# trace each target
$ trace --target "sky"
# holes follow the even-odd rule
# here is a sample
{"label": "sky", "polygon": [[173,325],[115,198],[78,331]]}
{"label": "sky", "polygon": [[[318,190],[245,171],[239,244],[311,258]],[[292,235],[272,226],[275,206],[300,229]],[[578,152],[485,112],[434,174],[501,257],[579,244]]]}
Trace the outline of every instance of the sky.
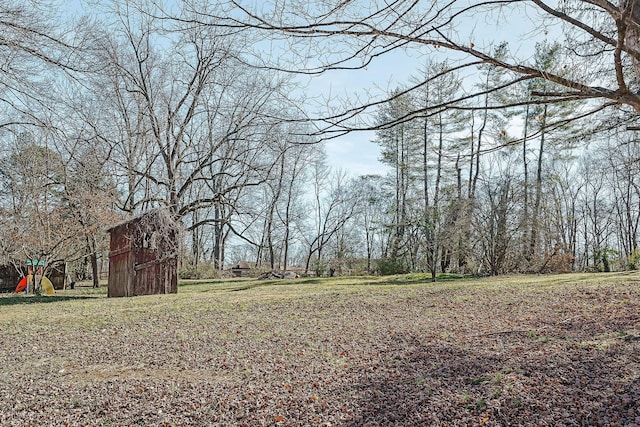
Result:
{"label": "sky", "polygon": [[370,141],[374,138],[373,132],[360,132],[326,142],[326,151],[329,164],[332,168],[345,170],[351,175],[356,176],[380,174],[383,175],[387,172],[387,167],[379,162],[380,152],[378,145]]}
{"label": "sky", "polygon": [[[391,91],[408,83],[412,73],[416,72],[425,62],[426,58],[400,51],[396,51],[381,57],[363,70],[333,70],[310,79],[308,85],[308,97],[321,99],[329,97],[334,98],[334,104],[340,104],[340,100],[347,100],[357,98],[362,101],[367,100],[369,96],[376,98],[384,97]],[[376,132],[370,131],[351,132],[344,136],[326,141],[325,146],[329,164],[334,168],[346,170],[353,176],[376,174],[383,175],[390,169],[379,161],[380,153],[380,148],[374,141]]]}

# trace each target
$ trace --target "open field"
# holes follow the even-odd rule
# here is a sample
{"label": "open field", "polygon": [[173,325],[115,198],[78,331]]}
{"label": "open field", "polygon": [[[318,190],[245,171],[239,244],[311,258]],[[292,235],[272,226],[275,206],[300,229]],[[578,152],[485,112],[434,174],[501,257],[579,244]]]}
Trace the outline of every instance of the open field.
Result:
{"label": "open field", "polygon": [[640,426],[640,273],[616,273],[592,275],[520,276],[450,281],[431,284],[422,276],[404,276],[388,279],[307,279],[280,282],[226,281],[181,286],[178,294],[112,300],[85,288],[46,298],[0,295],[0,426],[122,425],[267,426],[413,426],[417,425]]}

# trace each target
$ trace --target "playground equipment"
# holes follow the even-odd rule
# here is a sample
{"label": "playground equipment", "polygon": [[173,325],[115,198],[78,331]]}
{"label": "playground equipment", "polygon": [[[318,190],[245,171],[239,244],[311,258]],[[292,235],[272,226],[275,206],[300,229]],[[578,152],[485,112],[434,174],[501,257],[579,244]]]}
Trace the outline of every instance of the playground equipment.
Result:
{"label": "playground equipment", "polygon": [[[34,292],[36,283],[40,283],[43,294],[48,295],[56,294],[52,282],[47,277],[43,275],[45,263],[44,260],[27,260],[26,263],[28,274],[20,280],[15,290],[16,293],[22,292],[29,293],[29,291]],[[34,274],[35,267],[38,267],[38,274]]]}

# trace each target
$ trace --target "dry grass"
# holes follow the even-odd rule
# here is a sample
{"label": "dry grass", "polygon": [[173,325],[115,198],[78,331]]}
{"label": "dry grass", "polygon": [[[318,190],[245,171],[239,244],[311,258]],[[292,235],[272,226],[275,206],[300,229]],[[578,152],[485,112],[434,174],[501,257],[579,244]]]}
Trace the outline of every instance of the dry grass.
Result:
{"label": "dry grass", "polygon": [[400,425],[640,425],[640,275],[633,273],[526,276],[454,280],[430,284],[424,275],[350,279],[308,279],[293,281],[218,281],[181,286],[179,294],[107,300],[103,292],[83,288],[46,298],[0,296],[0,425],[219,425],[224,426],[297,425]]}

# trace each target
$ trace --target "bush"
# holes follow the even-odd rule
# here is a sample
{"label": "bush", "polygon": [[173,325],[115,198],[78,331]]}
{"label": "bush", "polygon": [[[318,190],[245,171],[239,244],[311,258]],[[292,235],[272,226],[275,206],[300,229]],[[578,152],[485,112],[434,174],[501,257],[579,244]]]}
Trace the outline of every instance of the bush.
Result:
{"label": "bush", "polygon": [[387,275],[404,274],[409,272],[409,270],[405,264],[401,260],[393,258],[382,258],[377,261],[377,271],[379,275],[383,276]]}
{"label": "bush", "polygon": [[313,265],[313,269],[315,273],[316,277],[324,277],[327,272],[327,267],[328,267],[326,262],[322,260],[314,260]]}
{"label": "bush", "polygon": [[189,264],[185,264],[180,267],[179,272],[179,279],[209,279],[218,277],[218,272],[212,265],[208,264],[201,264],[197,265]]}
{"label": "bush", "polygon": [[637,270],[640,265],[640,249],[634,249],[630,255],[628,256],[627,261],[626,269],[629,270]]}

